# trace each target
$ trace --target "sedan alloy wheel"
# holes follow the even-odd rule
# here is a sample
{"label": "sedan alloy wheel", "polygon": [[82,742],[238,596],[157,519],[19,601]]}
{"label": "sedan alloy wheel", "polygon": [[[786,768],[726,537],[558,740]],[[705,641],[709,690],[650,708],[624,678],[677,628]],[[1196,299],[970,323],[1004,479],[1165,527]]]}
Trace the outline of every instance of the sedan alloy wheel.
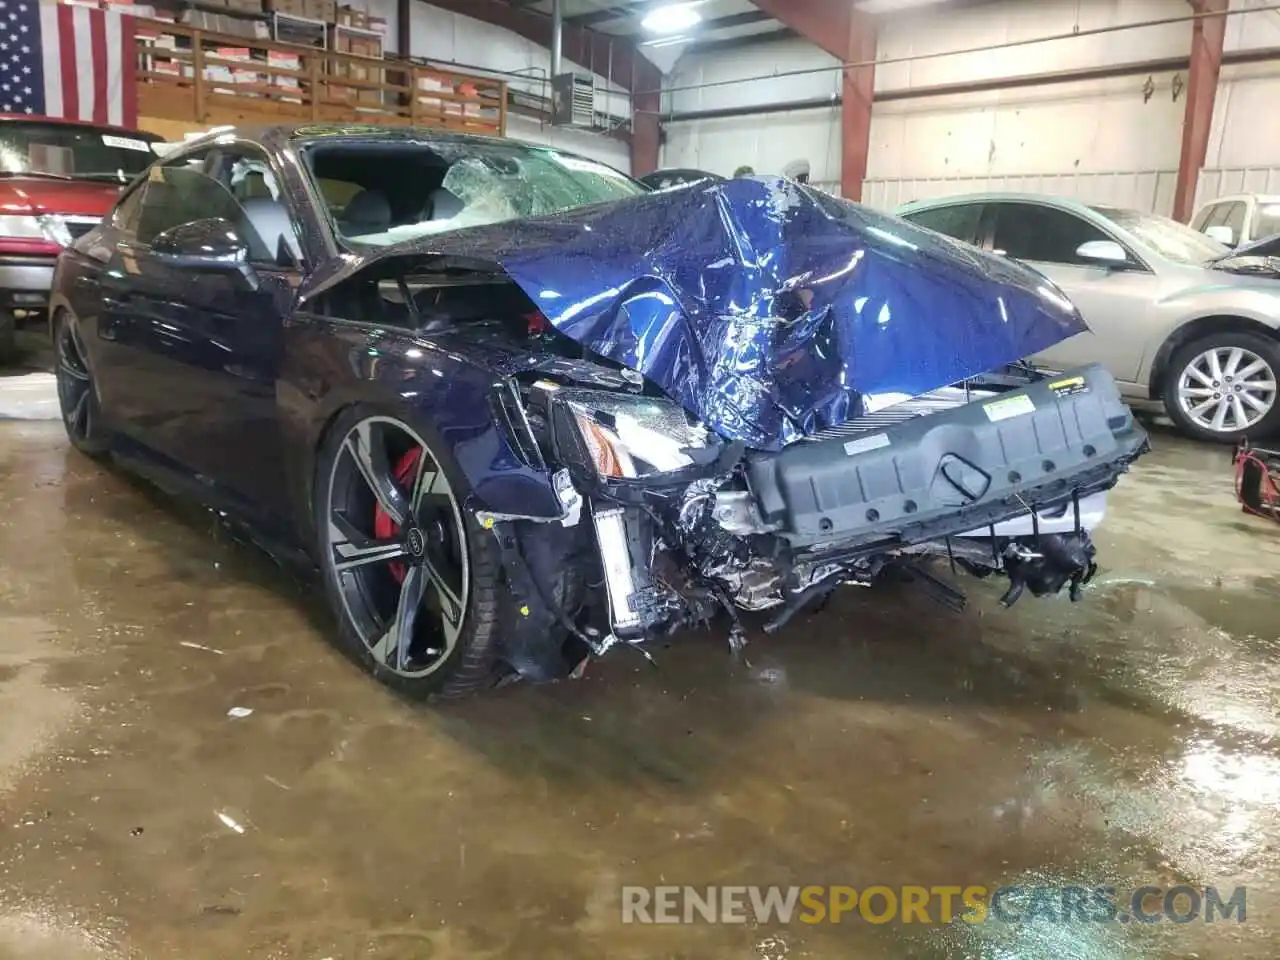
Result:
{"label": "sedan alloy wheel", "polygon": [[1276,373],[1266,359],[1242,346],[1225,345],[1212,347],[1198,354],[1186,364],[1179,375],[1177,391],[1178,404],[1187,418],[1202,429],[1216,433],[1242,433],[1256,427],[1274,408],[1277,396]]}
{"label": "sedan alloy wheel", "polygon": [[58,319],[55,329],[55,343],[57,362],[55,374],[61,414],[68,437],[73,445],[82,452],[94,456],[102,455],[107,446],[101,436],[97,400],[90,367],[77,325],[73,318],[64,313]]}
{"label": "sedan alloy wheel", "polygon": [[375,664],[405,679],[420,679],[435,673],[451,656],[462,632],[468,608],[470,576],[466,528],[459,505],[444,469],[421,436],[404,422],[390,417],[372,416],[361,420],[348,430],[332,461],[327,510],[326,559],[345,614]]}

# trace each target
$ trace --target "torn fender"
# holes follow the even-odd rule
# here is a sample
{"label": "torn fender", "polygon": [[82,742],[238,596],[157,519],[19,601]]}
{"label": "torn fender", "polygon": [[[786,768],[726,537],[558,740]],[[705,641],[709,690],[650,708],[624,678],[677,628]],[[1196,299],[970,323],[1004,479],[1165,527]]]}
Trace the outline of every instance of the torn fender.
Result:
{"label": "torn fender", "polygon": [[440,233],[389,248],[381,254],[426,253],[496,263],[517,283],[559,331],[607,358],[639,372],[719,434],[770,451],[864,413],[1021,359],[1087,329],[1078,312],[1055,285],[1035,271],[898,219],[779,178],[740,178],[534,218]]}

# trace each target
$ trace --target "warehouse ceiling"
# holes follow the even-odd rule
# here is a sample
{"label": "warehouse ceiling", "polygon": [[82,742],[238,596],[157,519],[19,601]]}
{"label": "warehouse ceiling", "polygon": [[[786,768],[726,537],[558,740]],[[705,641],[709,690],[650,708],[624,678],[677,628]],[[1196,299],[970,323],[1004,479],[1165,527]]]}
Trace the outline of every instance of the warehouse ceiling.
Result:
{"label": "warehouse ceiling", "polygon": [[[668,46],[678,47],[681,52],[727,50],[796,36],[795,32],[761,10],[750,0],[561,0],[566,24],[629,40],[642,51]],[[694,6],[701,20],[695,27],[678,33],[657,36],[643,28],[642,20],[655,9],[671,5]],[[990,0],[852,0],[854,8],[873,15],[903,13],[919,8],[947,3],[951,6],[972,5]],[[523,11],[551,16],[552,0],[506,0],[509,6]]]}
{"label": "warehouse ceiling", "polygon": [[[696,27],[676,37],[688,38],[677,41],[684,47],[710,48],[739,46],[794,34],[755,6],[750,0],[704,0],[696,5],[701,21]],[[642,29],[641,21],[652,9],[664,5],[654,0],[561,0],[566,23],[600,32],[633,40],[643,51],[647,45],[659,46],[673,41],[673,37],[654,36]],[[510,5],[530,11],[550,15],[552,0],[509,0]]]}

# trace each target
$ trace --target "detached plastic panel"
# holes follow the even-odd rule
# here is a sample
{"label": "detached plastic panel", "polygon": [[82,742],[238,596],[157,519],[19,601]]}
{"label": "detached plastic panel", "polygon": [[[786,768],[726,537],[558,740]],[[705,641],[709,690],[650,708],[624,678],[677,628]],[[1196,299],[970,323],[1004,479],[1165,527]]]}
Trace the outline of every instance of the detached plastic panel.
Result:
{"label": "detached plastic panel", "polygon": [[782,524],[782,534],[798,549],[884,540],[911,542],[967,531],[1063,500],[1109,488],[1149,441],[1104,368],[1094,365],[1058,374],[1024,388],[851,437],[793,444],[777,454],[757,454],[748,464],[749,481],[767,521]]}

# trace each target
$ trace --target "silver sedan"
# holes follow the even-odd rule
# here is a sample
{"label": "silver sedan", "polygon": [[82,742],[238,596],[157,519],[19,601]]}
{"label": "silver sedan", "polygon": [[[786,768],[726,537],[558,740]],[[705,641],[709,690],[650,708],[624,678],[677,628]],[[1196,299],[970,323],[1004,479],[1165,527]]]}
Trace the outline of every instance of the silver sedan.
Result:
{"label": "silver sedan", "polygon": [[1277,374],[1280,370],[1280,261],[1263,251],[1231,251],[1212,239],[1163,216],[1045,196],[996,193],[915,201],[896,210],[898,216],[955,238],[1026,262],[1055,282],[1075,303],[1091,328],[1030,359],[1039,366],[1061,369],[1091,362],[1105,363],[1131,405],[1162,407],[1185,433],[1204,439],[1231,443],[1244,436],[1261,437],[1280,431]]}

